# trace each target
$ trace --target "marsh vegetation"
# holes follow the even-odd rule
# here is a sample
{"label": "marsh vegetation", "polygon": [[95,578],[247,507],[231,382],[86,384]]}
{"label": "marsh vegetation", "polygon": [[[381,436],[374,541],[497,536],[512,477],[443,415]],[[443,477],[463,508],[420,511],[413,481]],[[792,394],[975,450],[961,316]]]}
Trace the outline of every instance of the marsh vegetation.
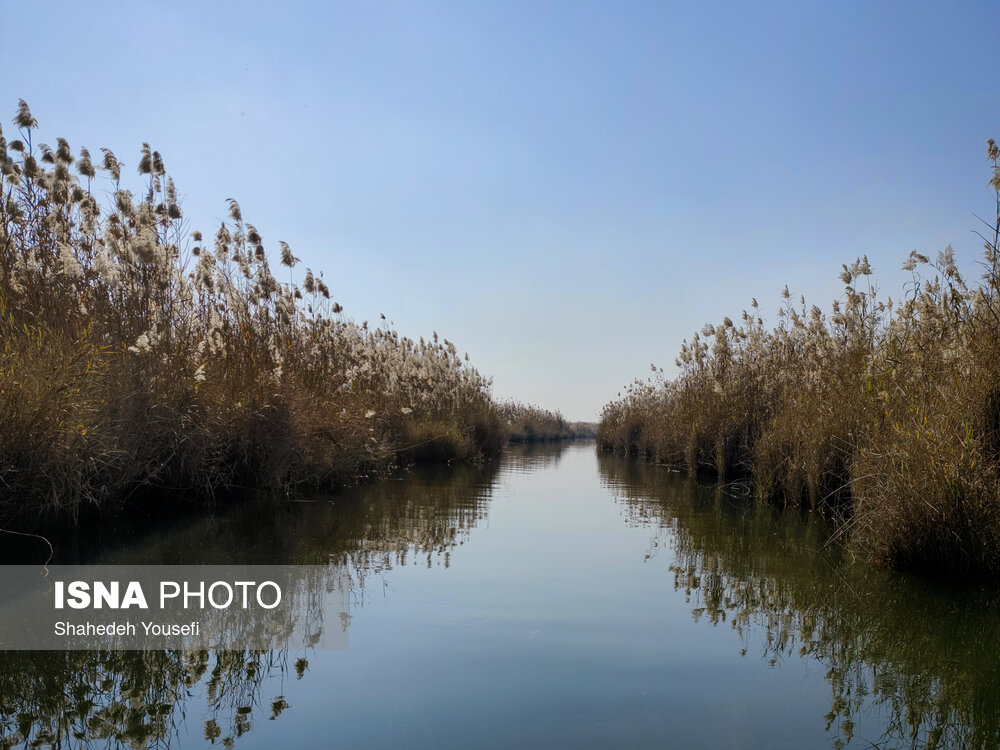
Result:
{"label": "marsh vegetation", "polygon": [[129,169],[107,148],[98,156],[58,138],[53,146],[38,141],[36,120],[22,100],[15,115],[16,137],[0,137],[0,511],[5,516],[42,511],[77,513],[82,507],[113,507],[150,489],[181,491],[203,498],[233,487],[286,488],[301,484],[335,486],[412,459],[463,459],[496,452],[506,436],[490,394],[490,382],[463,359],[452,343],[437,336],[416,340],[345,318],[321,273],[302,269],[288,244],[276,243],[280,265],[274,267],[264,239],[233,199],[228,201],[228,217],[211,235],[189,230],[161,155],[143,143],[136,168]]}
{"label": "marsh vegetation", "polygon": [[971,282],[960,270],[950,245],[934,260],[913,251],[903,266],[913,278],[894,300],[878,292],[867,257],[843,267],[844,294],[826,311],[793,297],[786,286],[776,325],[767,324],[755,299],[740,320],[707,325],[681,348],[677,377],[667,380],[659,369],[650,380],[637,381],[603,410],[598,439],[605,448],[639,455],[724,479],[749,478],[758,498],[831,509],[842,519],[842,536],[883,566],[936,571],[1000,571],[1000,335],[1000,151],[991,139],[987,148],[996,213],[979,234],[985,245],[980,278]]}
{"label": "marsh vegetation", "polygon": [[499,405],[500,416],[510,442],[537,442],[579,439],[591,439],[596,437],[596,424],[585,422],[569,422],[559,413],[536,406],[514,401],[507,401]]}

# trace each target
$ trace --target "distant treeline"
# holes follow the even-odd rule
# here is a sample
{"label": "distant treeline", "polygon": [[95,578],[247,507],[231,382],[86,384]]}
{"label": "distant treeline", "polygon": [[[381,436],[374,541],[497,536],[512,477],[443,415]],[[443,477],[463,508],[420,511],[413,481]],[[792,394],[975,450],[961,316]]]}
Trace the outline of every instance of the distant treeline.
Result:
{"label": "distant treeline", "polygon": [[996,216],[981,226],[985,250],[980,279],[969,282],[958,269],[950,246],[933,261],[914,251],[903,266],[913,277],[896,300],[880,296],[866,257],[843,269],[844,294],[827,312],[793,299],[786,287],[776,326],[764,322],[755,299],[738,323],[726,318],[717,326],[708,325],[681,348],[678,377],[666,380],[659,369],[651,380],[636,382],[603,409],[598,441],[607,448],[636,454],[722,477],[748,476],[760,498],[832,508],[843,518],[843,536],[884,566],[939,571],[1000,572],[1000,183],[1000,151],[990,139],[987,152],[992,172]]}
{"label": "distant treeline", "polygon": [[598,424],[585,422],[567,422],[559,412],[555,412],[531,405],[510,401],[498,405],[502,424],[505,424],[509,442],[528,442],[596,438]]}
{"label": "distant treeline", "polygon": [[23,100],[15,114],[16,138],[0,136],[0,515],[75,512],[86,506],[113,507],[152,488],[203,498],[226,488],[286,488],[302,483],[336,485],[415,459],[466,459],[500,450],[507,433],[490,393],[490,382],[467,363],[447,339],[411,340],[392,331],[345,319],[322,274],[303,270],[287,243],[276,243],[281,266],[273,266],[262,235],[230,199],[227,219],[209,235],[189,230],[161,155],[144,143],[138,160],[139,194],[126,188],[125,165],[107,148],[96,156],[58,137],[52,146],[36,141],[37,123]]}

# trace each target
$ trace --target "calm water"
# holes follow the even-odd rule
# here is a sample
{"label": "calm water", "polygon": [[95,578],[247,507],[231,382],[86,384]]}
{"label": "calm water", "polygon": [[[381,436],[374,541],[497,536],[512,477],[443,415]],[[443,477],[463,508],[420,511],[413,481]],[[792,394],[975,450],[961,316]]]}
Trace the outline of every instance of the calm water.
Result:
{"label": "calm water", "polygon": [[827,542],[829,530],[820,519],[751,505],[713,487],[696,486],[668,469],[597,454],[592,444],[510,450],[497,465],[414,472],[337,495],[302,498],[279,509],[254,507],[176,522],[142,538],[122,529],[57,549],[57,562],[152,563],[224,562],[330,564],[351,577],[351,612],[339,625],[348,629],[350,646],[344,651],[245,653],[0,653],[0,748],[28,739],[62,746],[265,747],[676,747],[681,748],[926,747],[997,747],[1000,743],[1000,611],[990,591],[951,588],[874,571]]}

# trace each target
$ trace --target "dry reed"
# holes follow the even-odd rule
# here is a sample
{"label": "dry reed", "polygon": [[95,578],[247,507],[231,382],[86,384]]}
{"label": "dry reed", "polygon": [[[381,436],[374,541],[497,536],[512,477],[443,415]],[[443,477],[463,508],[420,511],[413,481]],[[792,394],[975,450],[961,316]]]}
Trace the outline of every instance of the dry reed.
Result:
{"label": "dry reed", "polygon": [[22,100],[14,120],[18,138],[0,139],[0,515],[52,510],[75,513],[89,504],[107,508],[144,489],[182,490],[203,498],[229,487],[286,487],[303,482],[335,485],[406,460],[425,458],[462,459],[498,450],[505,435],[490,394],[490,381],[469,365],[447,339],[411,340],[392,331],[345,319],[321,274],[300,270],[290,247],[278,242],[281,269],[273,267],[260,232],[244,218],[236,200],[229,200],[228,218],[211,237],[187,232],[176,189],[158,152],[143,144],[138,167],[141,188],[136,196],[125,186],[124,165],[106,148],[97,159],[84,148],[75,154],[61,137],[54,147],[36,142],[37,123]]}
{"label": "dry reed", "polygon": [[867,257],[843,269],[844,294],[827,313],[786,292],[776,326],[767,326],[755,300],[739,321],[707,326],[683,346],[677,362],[680,375],[669,381],[658,369],[652,378],[636,382],[603,409],[598,439],[605,448],[649,456],[696,471],[722,476],[751,476],[759,497],[820,507],[837,507],[855,544],[884,566],[910,569],[987,572],[1000,568],[1000,249],[1000,152],[992,139],[987,148],[996,213],[981,236],[985,245],[981,278],[972,284],[960,272],[950,245],[933,261],[913,251],[903,267],[913,274],[899,300],[883,299],[873,284]]}

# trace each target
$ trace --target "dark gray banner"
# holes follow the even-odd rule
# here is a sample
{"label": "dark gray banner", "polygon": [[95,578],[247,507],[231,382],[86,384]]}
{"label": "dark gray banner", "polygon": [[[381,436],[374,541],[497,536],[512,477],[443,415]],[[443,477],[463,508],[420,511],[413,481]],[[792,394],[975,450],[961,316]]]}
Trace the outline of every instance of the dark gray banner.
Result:
{"label": "dark gray banner", "polygon": [[188,649],[264,650],[281,648],[346,649],[348,644],[350,582],[341,569],[322,566],[125,566],[99,565],[91,566],[0,566],[0,650]]}

